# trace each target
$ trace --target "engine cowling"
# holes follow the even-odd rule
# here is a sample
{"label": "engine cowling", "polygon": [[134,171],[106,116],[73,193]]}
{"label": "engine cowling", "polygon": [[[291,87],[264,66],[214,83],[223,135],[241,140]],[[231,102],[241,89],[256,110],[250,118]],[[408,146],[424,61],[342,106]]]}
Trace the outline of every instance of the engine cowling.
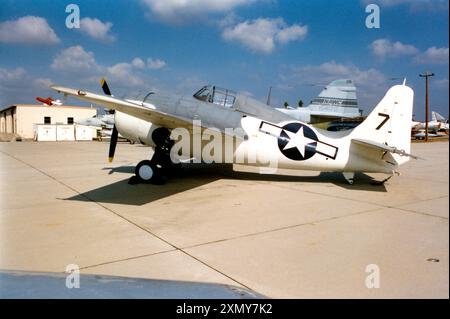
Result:
{"label": "engine cowling", "polygon": [[117,128],[119,133],[124,137],[132,141],[136,142],[150,146],[155,146],[160,137],[162,133],[168,131],[167,129],[155,125],[150,122],[146,121],[130,115],[117,111],[115,113],[115,124]]}

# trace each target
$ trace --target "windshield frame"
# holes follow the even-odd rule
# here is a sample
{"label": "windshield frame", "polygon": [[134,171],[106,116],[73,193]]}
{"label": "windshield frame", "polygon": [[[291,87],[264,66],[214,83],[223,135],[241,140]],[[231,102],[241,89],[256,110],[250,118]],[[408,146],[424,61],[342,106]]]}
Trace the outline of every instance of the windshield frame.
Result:
{"label": "windshield frame", "polygon": [[[230,90],[215,86],[211,85],[206,85],[196,92],[193,97],[201,101],[210,103],[227,108],[233,108],[236,101],[237,95],[235,91]],[[207,94],[205,95],[205,91]]]}

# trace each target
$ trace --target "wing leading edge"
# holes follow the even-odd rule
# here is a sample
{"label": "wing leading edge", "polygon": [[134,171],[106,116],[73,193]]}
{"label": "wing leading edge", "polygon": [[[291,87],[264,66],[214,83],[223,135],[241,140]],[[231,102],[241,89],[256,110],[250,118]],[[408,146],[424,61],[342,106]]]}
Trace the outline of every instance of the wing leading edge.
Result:
{"label": "wing leading edge", "polygon": [[169,114],[137,104],[109,96],[102,95],[80,90],[58,86],[52,86],[50,87],[60,93],[62,93],[66,96],[70,95],[78,99],[101,105],[107,107],[107,108],[116,110],[152,123],[156,125],[165,127],[169,129],[179,128],[182,127],[188,129],[192,129],[193,122],[189,119],[183,118]]}

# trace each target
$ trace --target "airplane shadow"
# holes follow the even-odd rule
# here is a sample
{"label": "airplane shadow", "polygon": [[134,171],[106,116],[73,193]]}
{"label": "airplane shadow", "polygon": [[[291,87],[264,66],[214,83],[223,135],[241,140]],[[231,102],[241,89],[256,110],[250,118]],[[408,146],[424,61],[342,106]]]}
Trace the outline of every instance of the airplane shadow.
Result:
{"label": "airplane shadow", "polygon": [[[288,182],[322,183],[331,183],[342,188],[355,191],[363,191],[386,192],[385,186],[371,184],[376,182],[371,176],[361,173],[355,174],[355,184],[351,185],[347,183],[341,173],[321,173],[317,176],[262,175],[255,173],[233,171],[232,165],[216,164],[188,164],[183,166],[183,171],[179,176],[175,176],[168,179],[165,185],[140,184],[130,185],[128,178],[111,184],[94,189],[66,199],[64,200],[87,201],[92,201],[104,203],[131,205],[139,206],[186,191],[192,189],[206,185],[220,179],[233,179],[253,181]],[[109,174],[120,173],[134,174],[134,166],[121,166],[119,167],[106,167],[102,170],[110,170]]]}

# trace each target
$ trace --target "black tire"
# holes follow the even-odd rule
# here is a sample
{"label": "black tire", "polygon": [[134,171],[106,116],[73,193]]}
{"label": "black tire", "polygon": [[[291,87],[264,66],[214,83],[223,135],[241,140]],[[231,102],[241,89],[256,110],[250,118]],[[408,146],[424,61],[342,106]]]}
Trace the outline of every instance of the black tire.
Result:
{"label": "black tire", "polygon": [[161,168],[159,167],[154,163],[149,160],[144,160],[140,162],[139,162],[137,166],[135,168],[135,174],[137,178],[140,183],[163,184],[164,180],[162,175]]}

